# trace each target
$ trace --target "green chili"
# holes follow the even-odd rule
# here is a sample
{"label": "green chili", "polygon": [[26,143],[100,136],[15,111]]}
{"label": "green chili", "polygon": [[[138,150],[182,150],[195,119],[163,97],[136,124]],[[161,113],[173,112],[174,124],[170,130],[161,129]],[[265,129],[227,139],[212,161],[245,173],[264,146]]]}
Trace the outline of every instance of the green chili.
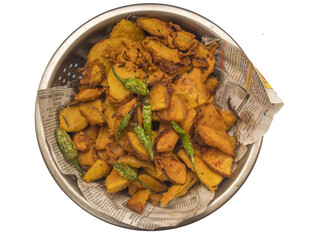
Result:
{"label": "green chili", "polygon": [[117,75],[116,71],[115,70],[113,66],[112,69],[112,70],[115,76],[123,85],[123,86],[131,92],[140,95],[146,95],[146,86],[140,79],[132,78],[123,79]]}
{"label": "green chili", "polygon": [[121,135],[126,127],[127,127],[131,119],[135,109],[136,109],[136,107],[134,108],[130,111],[127,114],[121,121],[118,129],[116,133],[116,139],[118,139],[119,140]]}
{"label": "green chili", "polygon": [[147,67],[146,65],[145,80],[146,88],[147,90],[145,98],[142,109],[143,124],[146,134],[148,138],[152,145],[152,137],[151,133],[152,125],[152,111],[150,103],[147,97],[148,97],[148,91],[149,93],[147,86]]}
{"label": "green chili", "polygon": [[149,187],[139,179],[136,172],[131,168],[127,165],[123,164],[125,163],[119,163],[121,162],[114,161],[113,166],[114,164],[114,167],[122,177],[124,177],[129,180],[133,180],[137,181],[149,190],[151,196],[152,193]]}
{"label": "green chili", "polygon": [[195,152],[191,142],[189,136],[186,131],[181,128],[178,124],[173,121],[172,120],[171,124],[174,130],[180,135],[182,142],[184,148],[191,161],[192,164],[195,172],[198,179],[204,187],[205,186],[208,190],[208,188],[200,179],[196,170],[195,163]]}
{"label": "green chili", "polygon": [[150,157],[150,160],[153,161],[154,156],[153,147],[151,142],[148,138],[145,133],[145,131],[137,122],[137,114],[134,118],[133,125],[133,129],[139,139],[145,147]]}
{"label": "green chili", "polygon": [[66,160],[72,162],[79,172],[82,177],[84,174],[84,172],[79,165],[77,158],[78,157],[78,153],[72,140],[68,133],[65,130],[61,129],[57,129],[56,132],[56,139],[59,146]]}

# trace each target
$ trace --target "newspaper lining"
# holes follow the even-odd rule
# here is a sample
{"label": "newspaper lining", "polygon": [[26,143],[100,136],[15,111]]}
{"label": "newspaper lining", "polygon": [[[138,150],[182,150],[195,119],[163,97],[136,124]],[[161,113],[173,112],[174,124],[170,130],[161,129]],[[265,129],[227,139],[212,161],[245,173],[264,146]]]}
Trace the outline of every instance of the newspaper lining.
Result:
{"label": "newspaper lining", "polygon": [[[65,160],[62,153],[59,148],[55,139],[55,131],[59,126],[59,111],[71,101],[74,94],[73,88],[65,87],[55,87],[38,91],[38,99],[45,138],[51,150],[52,155],[61,173],[68,175],[76,175],[78,180],[78,185],[83,195],[92,207],[123,223],[143,229],[152,230],[158,228],[174,226],[191,217],[203,213],[216,194],[207,190],[202,185],[197,184],[189,190],[187,194],[171,201],[166,206],[154,206],[150,203],[147,204],[142,215],[137,214],[128,208],[127,203],[129,196],[123,192],[112,194],[107,193],[101,181],[88,183],[81,180],[74,166]],[[247,149],[246,145],[253,143],[262,137],[267,131],[271,123],[273,116],[280,110],[283,105],[282,101],[264,78],[249,60],[243,52],[226,41],[220,40],[216,58],[215,74],[220,81],[215,97],[215,104],[225,110],[231,111],[238,115],[238,120],[236,126],[229,132],[236,135],[240,144],[235,161],[236,163],[244,155]]]}

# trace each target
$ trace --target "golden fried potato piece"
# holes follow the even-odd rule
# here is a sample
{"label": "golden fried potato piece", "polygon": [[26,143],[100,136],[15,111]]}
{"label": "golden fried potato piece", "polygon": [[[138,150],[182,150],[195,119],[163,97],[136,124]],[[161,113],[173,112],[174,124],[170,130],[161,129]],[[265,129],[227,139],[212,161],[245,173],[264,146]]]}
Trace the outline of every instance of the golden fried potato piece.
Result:
{"label": "golden fried potato piece", "polygon": [[142,143],[137,136],[136,133],[132,132],[127,132],[127,136],[130,144],[136,155],[142,160],[150,161],[150,158],[148,153],[146,149]]}
{"label": "golden fried potato piece", "polygon": [[98,60],[93,61],[95,62],[87,63],[83,69],[81,69],[83,77],[82,78],[80,81],[81,84],[91,86],[89,87],[94,87],[98,86],[101,82],[105,80],[107,74],[106,73],[106,69],[102,62]]}
{"label": "golden fried potato piece", "polygon": [[144,167],[141,169],[145,170],[143,171],[155,178],[161,181],[162,182],[169,181],[169,179],[165,174],[163,171],[159,176],[158,173],[155,167],[153,168]]}
{"label": "golden fried potato piece", "polygon": [[100,150],[105,149],[105,146],[110,143],[114,143],[115,141],[115,140],[113,136],[110,132],[108,126],[104,125],[99,128],[99,129],[96,141],[95,148],[96,150]]}
{"label": "golden fried potato piece", "polygon": [[68,106],[60,111],[59,114],[60,128],[68,132],[75,132],[80,131],[87,127],[89,123],[87,119],[82,115],[80,111],[80,107],[76,105],[72,106]]}
{"label": "golden fried potato piece", "polygon": [[90,125],[93,126],[98,124],[102,124],[104,121],[104,119],[103,112],[96,107],[92,105],[94,104],[89,103],[85,103],[80,105],[80,111],[85,118],[88,119]]}
{"label": "golden fried potato piece", "polygon": [[166,42],[170,47],[174,47],[174,43],[173,40],[172,35],[174,31],[171,24],[155,18],[142,17],[137,20],[137,22],[138,26],[145,30],[147,32],[154,36],[156,36],[166,40]]}
{"label": "golden fried potato piece", "polygon": [[166,129],[160,132],[155,140],[154,144],[156,152],[160,153],[163,152],[172,152],[179,138],[178,134],[172,129]]}
{"label": "golden fried potato piece", "polygon": [[83,131],[79,131],[74,134],[73,139],[72,139],[75,146],[78,151],[85,152],[89,150],[93,143],[93,139],[92,141]]}
{"label": "golden fried potato piece", "polygon": [[100,159],[94,162],[94,163],[84,176],[82,179],[86,182],[88,183],[95,180],[102,178],[106,176],[110,173],[111,169],[111,165],[110,167],[107,163]]}
{"label": "golden fried potato piece", "polygon": [[114,115],[116,111],[116,109],[114,105],[106,98],[104,105],[105,108],[104,113],[104,120],[106,121],[110,131],[110,134],[113,135],[115,134],[115,119]]}
{"label": "golden fried potato piece", "polygon": [[150,193],[148,189],[140,189],[142,190],[138,190],[128,201],[127,204],[129,207],[131,209],[140,214],[142,214],[143,211],[145,207],[146,201],[148,200]]}
{"label": "golden fried potato piece", "polygon": [[201,83],[200,69],[196,68],[194,68],[191,73],[187,74],[183,74],[180,79],[177,80],[175,84],[172,85],[175,94],[179,96],[187,102],[187,110],[192,109],[200,106],[206,103],[208,99],[208,95],[204,86],[202,82]]}
{"label": "golden fried potato piece", "polygon": [[79,102],[86,102],[94,100],[98,98],[104,93],[105,89],[95,88],[90,88],[83,91],[82,91],[76,95],[75,96],[75,100]]}
{"label": "golden fried potato piece", "polygon": [[181,123],[180,121],[180,125],[184,131],[185,130],[188,134],[190,134],[194,123],[197,116],[197,111],[194,109],[190,109],[187,113],[186,117],[185,118]]}
{"label": "golden fried potato piece", "polygon": [[97,156],[94,147],[94,145],[92,145],[88,151],[84,152],[78,152],[78,161],[81,167],[86,170],[90,168],[94,163],[97,159],[96,160]]}
{"label": "golden fried potato piece", "polygon": [[168,91],[168,89],[165,84],[156,84],[156,85],[151,88],[153,89],[151,89],[148,97],[149,99],[152,111],[156,111],[166,109],[169,107],[170,99],[170,95]]}
{"label": "golden fried potato piece", "polygon": [[131,181],[131,182],[128,186],[128,192],[132,197],[139,189],[143,189],[144,188],[139,188],[139,186],[135,183],[138,181]]}
{"label": "golden fried potato piece", "polygon": [[197,125],[205,126],[208,127],[213,128],[217,130],[226,130],[228,129],[224,121],[222,116],[218,111],[214,104],[206,104],[200,108],[200,112],[198,116]]}
{"label": "golden fried potato piece", "polygon": [[177,197],[179,197],[187,193],[188,190],[197,182],[197,178],[195,173],[193,171],[189,170],[187,170],[186,177],[184,184],[175,184],[170,187],[167,192],[163,193],[163,196],[160,201],[162,205],[165,205],[170,201]]}
{"label": "golden fried potato piece", "polygon": [[227,127],[227,129],[230,129],[235,123],[237,119],[237,117],[233,114],[230,112],[226,110],[227,111],[223,111],[219,108],[217,108],[218,111],[221,115],[225,124]]}
{"label": "golden fried potato piece", "polygon": [[107,161],[109,164],[113,164],[113,162],[117,160],[120,157],[125,155],[125,153],[122,147],[116,142],[112,143],[110,143],[105,146],[105,149],[109,157],[109,160]]}
{"label": "golden fried potato piece", "polygon": [[137,104],[137,100],[136,98],[132,98],[131,100],[121,104],[117,109],[116,113],[115,111],[115,116],[121,116],[123,117],[127,115],[129,111],[130,111],[134,108],[135,108]]}
{"label": "golden fried potato piece", "polygon": [[136,41],[142,41],[145,37],[145,35],[143,31],[140,27],[137,26],[137,24],[125,19],[122,19],[121,21],[114,26],[111,33],[110,32],[110,37],[111,39],[116,38],[125,38]]}
{"label": "golden fried potato piece", "polygon": [[[199,158],[197,154],[195,154],[195,166],[198,176],[202,182],[205,186],[212,191],[215,191],[223,179],[223,176],[217,173],[210,168]],[[184,149],[182,149],[178,151],[178,155],[193,172],[195,170],[194,169],[190,159]]]}
{"label": "golden fried potato piece", "polygon": [[113,168],[111,172],[106,178],[105,182],[105,186],[107,190],[108,193],[115,193],[125,189],[130,183],[131,181],[126,178],[121,176],[115,168]]}
{"label": "golden fried potato piece", "polygon": [[177,159],[175,155],[171,154],[165,154],[163,155],[157,156],[155,157],[157,160],[163,171],[168,178],[172,183],[179,184],[184,184],[186,179],[186,166],[181,161]]}
{"label": "golden fried potato piece", "polygon": [[155,167],[153,163],[151,162],[139,160],[139,159],[132,155],[123,155],[125,156],[120,156],[117,161],[125,164],[131,167],[138,168],[148,168],[155,169]]}
{"label": "golden fried potato piece", "polygon": [[173,121],[180,122],[184,120],[186,116],[187,110],[186,105],[183,99],[175,94],[171,94],[170,103],[169,108],[157,112],[157,115],[161,120],[166,121]]}
{"label": "golden fried potato piece", "polygon": [[216,90],[219,83],[218,79],[215,76],[211,75],[206,79],[206,80],[204,84],[205,84],[205,87],[207,91],[212,93],[213,95],[215,91]]}
{"label": "golden fried potato piece", "polygon": [[232,173],[232,169],[233,161],[234,161],[233,157],[224,153],[220,150],[216,148],[210,148],[210,149],[203,153],[202,154],[200,158],[213,170],[221,175],[228,177],[231,177]]}
{"label": "golden fried potato piece", "polygon": [[183,52],[185,52],[189,50],[193,45],[197,43],[198,45],[198,41],[195,39],[195,35],[192,34],[181,29],[181,27],[177,25],[173,24],[173,25],[176,29],[176,33],[174,35],[173,33],[174,43],[179,50]]}
{"label": "golden fried potato piece", "polygon": [[237,144],[237,138],[234,136],[229,136],[231,135],[228,136],[230,141],[231,141],[234,151],[235,151]]}
{"label": "golden fried potato piece", "polygon": [[160,201],[163,196],[162,194],[152,194],[149,196],[149,200],[154,206],[159,204]]}
{"label": "golden fried potato piece", "polygon": [[197,134],[200,136],[203,142],[210,146],[219,148],[220,150],[229,155],[234,156],[235,156],[235,151],[234,147],[227,134],[224,130],[216,130],[216,129],[204,126],[198,125],[196,129]]}
{"label": "golden fried potato piece", "polygon": [[[109,95],[118,102],[122,102],[127,99],[131,92],[125,88],[121,82],[116,78],[112,71],[111,69],[108,75]],[[115,70],[118,75],[119,76],[124,79],[125,78],[135,78],[134,74],[131,72],[126,71],[125,68],[116,68]]]}
{"label": "golden fried potato piece", "polygon": [[[140,173],[139,175],[138,173],[138,178],[145,184],[149,187],[152,192],[157,193],[166,191],[168,187],[167,186],[166,184],[153,177],[152,176],[145,173]],[[145,186],[140,183],[136,181],[132,183],[135,184],[140,189],[145,189]]]}

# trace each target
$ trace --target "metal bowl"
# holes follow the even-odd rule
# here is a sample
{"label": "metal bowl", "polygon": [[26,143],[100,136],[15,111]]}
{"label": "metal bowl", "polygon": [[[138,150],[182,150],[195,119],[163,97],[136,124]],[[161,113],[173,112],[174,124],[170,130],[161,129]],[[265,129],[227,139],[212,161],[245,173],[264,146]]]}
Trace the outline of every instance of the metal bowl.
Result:
{"label": "metal bowl", "polygon": [[[106,12],[92,19],[73,32],[62,44],[55,53],[47,66],[43,75],[39,86],[39,90],[57,86],[64,85],[75,78],[77,73],[76,68],[84,66],[88,52],[92,46],[110,32],[112,28],[118,21],[127,16],[135,17],[140,16],[156,17],[163,20],[171,21],[180,25],[186,30],[191,32],[199,38],[206,36],[221,38],[230,42],[239,48],[238,44],[226,33],[211,21],[199,15],[188,10],[168,5],[154,4],[139,4],[135,5],[126,6]],[[81,193],[74,177],[61,174],[52,156],[52,153],[45,140],[43,125],[41,119],[38,100],[36,103],[35,116],[36,132],[39,146],[44,160],[52,176],[63,191],[80,207],[96,217],[106,222],[122,227],[133,229],[139,229],[132,226],[122,223],[103,213],[93,208],[86,200]],[[256,161],[263,140],[261,139],[255,143],[248,146],[248,150],[242,160],[238,162],[238,167],[234,173],[232,178],[223,180],[214,198],[208,206],[206,211],[182,222],[178,225],[169,227],[164,229],[179,227],[195,222],[209,215],[224,204],[235,194],[245,181],[249,175]]]}

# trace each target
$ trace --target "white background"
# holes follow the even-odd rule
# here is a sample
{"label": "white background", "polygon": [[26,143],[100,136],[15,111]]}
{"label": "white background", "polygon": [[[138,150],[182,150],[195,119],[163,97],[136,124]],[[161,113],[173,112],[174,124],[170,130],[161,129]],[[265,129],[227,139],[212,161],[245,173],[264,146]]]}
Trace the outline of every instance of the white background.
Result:
{"label": "white background", "polygon": [[234,38],[286,104],[276,116],[269,131],[265,136],[260,154],[252,173],[237,194],[221,208],[210,216],[188,226],[168,231],[150,232],[127,230],[105,223],[84,211],[65,195],[52,178],[43,161],[37,143],[34,124],[34,112],[37,89],[44,70],[50,59],[63,40],[82,24],[95,16],[113,8],[142,1],[79,1],[55,1],[2,1],[0,8],[1,27],[0,48],[1,89],[0,93],[1,115],[0,192],[0,239],[7,239],[109,239],[190,239],[199,237],[205,239],[314,239],[314,217],[315,213],[314,180],[315,159],[314,154],[314,95],[315,89],[314,68],[315,42],[314,25],[315,19],[312,1],[236,1],[212,0],[200,1],[159,1],[189,9],[206,17],[221,27]]}

